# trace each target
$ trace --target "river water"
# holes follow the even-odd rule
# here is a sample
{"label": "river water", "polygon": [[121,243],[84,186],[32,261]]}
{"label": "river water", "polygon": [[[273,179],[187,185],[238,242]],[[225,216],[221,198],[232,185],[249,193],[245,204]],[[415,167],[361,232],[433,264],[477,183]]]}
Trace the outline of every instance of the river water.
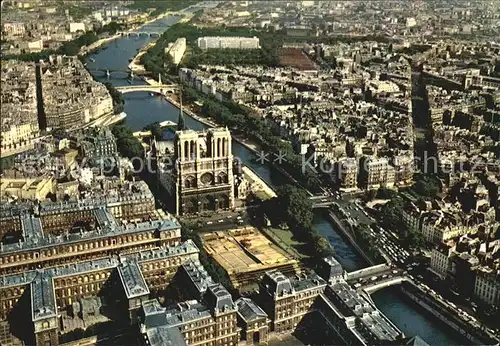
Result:
{"label": "river water", "polygon": [[[395,288],[379,290],[372,297],[378,308],[384,313],[408,336],[418,335],[431,345],[448,345],[465,343],[458,335],[422,309],[409,301]],[[137,92],[124,95],[125,102],[126,124],[134,130],[141,130],[145,125],[158,121],[170,120],[176,122],[178,117],[179,110],[161,97],[153,96],[145,92]],[[119,70],[126,70],[130,60],[134,57],[141,48],[152,40],[147,37],[131,37],[129,38],[120,38],[110,43],[103,49],[91,55],[92,60],[88,59],[87,63],[90,70],[102,69]],[[338,231],[319,212],[315,214],[314,223],[319,232],[328,238],[335,249],[337,258],[347,271],[352,271],[368,265],[350,244],[344,240]],[[268,167],[257,163],[253,153],[233,140],[233,155],[240,158],[243,163],[249,166],[267,182],[274,186],[284,183],[283,177],[277,173],[272,172]],[[126,73],[114,72],[109,80],[100,71],[93,74],[97,80],[104,82],[108,81],[117,86],[128,85],[132,82],[127,80]],[[162,32],[181,18],[170,16],[144,26],[143,29]],[[185,115],[185,122],[188,128],[198,130],[206,128],[203,124]],[[144,84],[144,82],[136,79],[132,84]]]}

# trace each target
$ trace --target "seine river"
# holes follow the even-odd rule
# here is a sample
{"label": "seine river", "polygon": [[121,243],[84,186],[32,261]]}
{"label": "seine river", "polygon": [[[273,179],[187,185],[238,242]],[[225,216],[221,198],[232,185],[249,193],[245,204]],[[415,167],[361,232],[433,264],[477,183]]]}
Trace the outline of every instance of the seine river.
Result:
{"label": "seine river", "polygon": [[[431,345],[449,345],[466,343],[460,336],[431,315],[405,298],[395,287],[377,291],[372,297],[378,308],[384,313],[408,336],[418,335]],[[176,122],[179,113],[178,109],[162,98],[143,92],[124,94],[125,102],[126,124],[134,130],[141,130],[145,125],[158,121],[170,120]],[[120,38],[111,42],[105,47],[91,56],[92,60],[88,59],[87,63],[90,70],[102,69],[119,70],[126,70],[129,62],[151,39],[145,36],[141,37]],[[361,257],[329,222],[319,213],[315,214],[314,223],[319,232],[326,236],[334,247],[337,258],[347,271],[359,269],[368,265]],[[283,178],[272,172],[268,167],[255,162],[255,155],[237,142],[233,141],[233,155],[240,158],[242,162],[254,169],[264,180],[275,186],[283,183]],[[142,27],[155,32],[167,30],[168,26],[175,24],[181,18],[170,16]],[[129,85],[126,73],[114,72],[109,80],[114,86]],[[203,124],[185,115],[185,122],[188,127],[196,130],[206,128]],[[103,82],[109,81],[103,73],[95,72],[95,78]],[[139,80],[134,80],[133,84],[145,84]]]}

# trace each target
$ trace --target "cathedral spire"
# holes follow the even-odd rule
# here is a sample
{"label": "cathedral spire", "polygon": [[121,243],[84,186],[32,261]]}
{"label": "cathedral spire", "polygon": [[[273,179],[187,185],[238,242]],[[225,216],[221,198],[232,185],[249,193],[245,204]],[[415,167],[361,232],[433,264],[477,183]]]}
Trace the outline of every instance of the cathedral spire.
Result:
{"label": "cathedral spire", "polygon": [[180,89],[179,100],[180,107],[178,120],[177,125],[177,130],[180,131],[185,130],[185,124],[183,115],[182,102],[182,89]]}

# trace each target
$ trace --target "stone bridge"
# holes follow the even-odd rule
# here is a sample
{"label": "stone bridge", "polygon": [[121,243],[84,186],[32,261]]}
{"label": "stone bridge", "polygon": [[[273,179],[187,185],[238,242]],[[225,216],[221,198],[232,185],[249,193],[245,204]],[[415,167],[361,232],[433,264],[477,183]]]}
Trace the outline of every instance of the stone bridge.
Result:
{"label": "stone bridge", "polygon": [[129,37],[133,36],[137,37],[142,36],[154,37],[158,37],[162,34],[160,32],[144,31],[140,31],[136,32],[134,31],[130,32],[120,31],[116,33],[122,36],[126,36]]}
{"label": "stone bridge", "polygon": [[133,92],[147,92],[165,95],[169,93],[173,93],[180,88],[175,85],[165,85],[141,85],[119,86],[115,89],[119,91],[123,94]]}
{"label": "stone bridge", "polygon": [[357,280],[369,278],[380,274],[383,275],[397,269],[387,264],[380,264],[376,265],[351,272],[346,273],[346,281],[350,282],[351,281],[355,281]]}
{"label": "stone bridge", "polygon": [[371,281],[366,284],[359,287],[359,289],[363,290],[364,291],[370,295],[377,291],[377,290],[395,285],[398,285],[406,281],[410,281],[410,279],[406,277],[401,275],[390,277],[384,278],[371,282]]}
{"label": "stone bridge", "polygon": [[312,203],[312,207],[313,209],[322,208],[328,208],[332,206],[334,204],[335,198],[331,196],[326,196],[320,195],[322,196],[313,196],[309,197],[309,198]]}

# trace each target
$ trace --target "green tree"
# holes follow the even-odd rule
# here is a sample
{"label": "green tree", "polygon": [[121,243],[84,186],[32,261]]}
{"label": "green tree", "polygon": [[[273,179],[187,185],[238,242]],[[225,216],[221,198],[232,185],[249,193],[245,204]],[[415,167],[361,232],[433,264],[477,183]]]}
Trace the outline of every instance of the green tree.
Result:
{"label": "green tree", "polygon": [[412,188],[418,194],[425,197],[435,197],[439,191],[439,184],[437,178],[427,175],[421,175],[417,177],[417,178]]}
{"label": "green tree", "polygon": [[387,228],[396,230],[401,231],[404,227],[402,220],[402,213],[404,205],[404,202],[402,198],[398,196],[398,197],[394,198],[388,202],[382,207],[381,214],[381,221],[383,225]]}
{"label": "green tree", "polygon": [[132,130],[127,126],[122,125],[118,125],[113,127],[112,132],[116,139],[117,147],[121,155],[125,157],[130,158],[142,157],[143,152],[143,148],[140,142],[137,138],[133,136]]}
{"label": "green tree", "polygon": [[311,229],[313,224],[313,219],[312,204],[306,191],[295,186],[291,185],[284,185],[279,187],[277,192],[278,196],[278,204],[285,210],[286,216],[290,222],[300,228],[306,229]]}
{"label": "green tree", "polygon": [[0,158],[0,172],[2,172],[5,170],[12,168],[14,164],[14,156],[10,156],[6,157]]}
{"label": "green tree", "polygon": [[118,114],[124,111],[124,103],[125,102],[123,96],[111,83],[107,82],[104,83],[104,84],[108,90],[113,101],[113,108],[114,114]]}
{"label": "green tree", "polygon": [[145,126],[143,129],[145,131],[151,131],[152,135],[153,138],[157,139],[161,139],[163,132],[163,131],[158,121]]}

